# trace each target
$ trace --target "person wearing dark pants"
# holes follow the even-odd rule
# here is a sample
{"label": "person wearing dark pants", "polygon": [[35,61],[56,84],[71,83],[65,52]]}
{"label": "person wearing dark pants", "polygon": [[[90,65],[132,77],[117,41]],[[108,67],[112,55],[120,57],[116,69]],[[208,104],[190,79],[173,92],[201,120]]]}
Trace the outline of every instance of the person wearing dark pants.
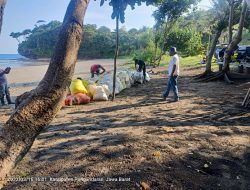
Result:
{"label": "person wearing dark pants", "polygon": [[9,73],[11,69],[12,68],[8,67],[4,70],[0,69],[0,99],[1,105],[5,105],[5,101],[4,99],[5,95],[8,103],[9,104],[14,104],[11,100],[9,91],[9,87],[8,86],[6,74],[10,74]]}
{"label": "person wearing dark pants", "polygon": [[143,82],[144,84],[146,80],[146,66],[145,62],[141,60],[135,59],[135,68],[137,68],[137,64],[139,66],[138,69],[136,69],[138,72],[142,72],[143,70],[143,77],[144,75]]}
{"label": "person wearing dark pants", "polygon": [[99,75],[103,74],[106,70],[105,69],[102,65],[98,64],[93,64],[95,65],[92,65],[90,70],[91,76],[92,79],[94,76],[95,75],[99,76]]}
{"label": "person wearing dark pants", "polygon": [[179,74],[179,56],[177,55],[177,51],[175,47],[171,47],[169,51],[170,56],[172,56],[170,62],[169,61],[168,72],[168,77],[167,85],[166,89],[163,94],[163,100],[167,100],[166,99],[168,96],[171,89],[173,90],[174,96],[174,101],[179,101],[179,95],[178,90],[177,81]]}

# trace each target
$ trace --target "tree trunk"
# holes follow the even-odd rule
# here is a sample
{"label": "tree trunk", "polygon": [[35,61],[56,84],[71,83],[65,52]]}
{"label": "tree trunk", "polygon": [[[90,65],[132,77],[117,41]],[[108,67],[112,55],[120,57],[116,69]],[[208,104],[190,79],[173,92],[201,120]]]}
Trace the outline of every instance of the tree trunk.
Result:
{"label": "tree trunk", "polygon": [[[248,91],[248,92],[242,104],[244,107],[248,107],[250,104],[250,87]],[[246,0],[246,1],[248,5],[249,8],[250,6],[250,0]]]}
{"label": "tree trunk", "polygon": [[116,75],[117,65],[117,61],[119,46],[119,18],[117,15],[116,20],[116,46],[114,60],[114,66],[113,81],[113,88],[112,97],[112,101],[116,100],[115,99],[115,95],[116,83]]}
{"label": "tree trunk", "polygon": [[0,32],[1,34],[1,30],[3,21],[4,7],[5,9],[6,0],[0,0]]}
{"label": "tree trunk", "polygon": [[215,35],[214,36],[211,46],[211,48],[208,55],[206,64],[206,68],[205,73],[206,75],[211,73],[212,72],[211,67],[212,63],[212,59],[214,55],[216,47],[216,45],[218,41],[219,37],[220,38],[222,31],[222,29],[218,29]]}
{"label": "tree trunk", "polygon": [[229,36],[228,43],[229,45],[232,41],[233,31],[232,29],[233,25],[233,19],[234,5],[234,0],[231,0],[231,2],[229,2],[229,6],[230,4],[229,9],[230,9],[229,14],[229,29],[228,27],[229,31]]}
{"label": "tree trunk", "polygon": [[167,36],[167,32],[171,29],[168,29],[168,25],[169,24],[165,23],[164,31],[163,32],[163,36],[162,34],[163,38],[163,42],[161,43],[163,43],[161,47],[161,51],[159,57],[155,60],[157,61],[158,61],[157,67],[158,66],[159,67],[163,54],[164,56],[165,50],[164,51],[165,44],[165,40]]}
{"label": "tree trunk", "polygon": [[231,56],[235,50],[236,50],[239,43],[242,39],[242,35],[244,24],[246,14],[247,10],[247,5],[245,1],[244,1],[242,9],[240,18],[239,27],[238,31],[236,35],[232,41],[227,48],[225,52],[224,57],[223,72],[226,73],[229,71],[229,65],[231,61]]}
{"label": "tree trunk", "polygon": [[165,53],[165,49],[166,45],[165,41],[169,32],[172,28],[173,26],[176,22],[176,20],[172,21],[167,22],[169,23],[165,23],[164,31],[163,32],[163,36],[162,34],[163,38],[163,43],[161,47],[161,51],[159,57],[155,60],[158,61],[157,66],[159,67],[162,57]]}
{"label": "tree trunk", "polygon": [[29,150],[40,131],[52,121],[56,114],[60,109],[65,96],[66,96],[66,91],[71,81],[74,72],[77,56],[83,33],[83,20],[89,0],[71,0],[67,9],[61,29],[56,47],[47,71],[42,81],[38,84],[37,88],[18,97],[16,103],[16,109],[4,126],[1,128],[0,135],[0,187],[2,187],[7,176],[11,171]]}
{"label": "tree trunk", "polygon": [[157,58],[156,59],[157,55],[158,42],[155,42],[154,45],[154,67],[157,65],[155,65]]}

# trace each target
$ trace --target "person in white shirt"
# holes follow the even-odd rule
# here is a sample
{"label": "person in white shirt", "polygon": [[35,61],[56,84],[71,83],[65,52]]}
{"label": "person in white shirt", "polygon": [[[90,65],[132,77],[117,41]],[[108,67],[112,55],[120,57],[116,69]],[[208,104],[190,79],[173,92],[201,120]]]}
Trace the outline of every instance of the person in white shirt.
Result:
{"label": "person in white shirt", "polygon": [[167,85],[166,89],[163,94],[163,100],[167,100],[166,99],[168,96],[171,89],[173,90],[174,94],[174,102],[179,101],[179,97],[177,83],[177,79],[179,75],[179,56],[177,55],[177,51],[175,47],[171,47],[169,51],[170,56],[172,56],[168,66],[168,78]]}

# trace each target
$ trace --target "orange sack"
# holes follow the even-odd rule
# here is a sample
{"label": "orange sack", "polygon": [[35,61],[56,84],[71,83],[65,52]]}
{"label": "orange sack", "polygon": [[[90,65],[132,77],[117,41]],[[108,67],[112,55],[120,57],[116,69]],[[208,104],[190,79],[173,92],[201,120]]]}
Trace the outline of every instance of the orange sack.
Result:
{"label": "orange sack", "polygon": [[90,97],[85,94],[81,93],[78,93],[74,95],[74,96],[76,100],[76,104],[78,105],[82,104],[86,104],[90,103]]}

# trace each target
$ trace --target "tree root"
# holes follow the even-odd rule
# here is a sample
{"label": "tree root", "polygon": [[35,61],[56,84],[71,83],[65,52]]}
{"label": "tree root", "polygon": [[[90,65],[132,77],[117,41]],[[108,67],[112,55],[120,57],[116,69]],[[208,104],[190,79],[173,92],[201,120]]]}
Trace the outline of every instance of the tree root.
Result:
{"label": "tree root", "polygon": [[203,79],[208,77],[209,76],[213,75],[215,73],[211,71],[205,71],[204,73],[197,75],[193,78],[196,80]]}
{"label": "tree root", "polygon": [[[202,74],[199,78],[199,79],[196,80],[199,82],[208,82],[220,80],[224,80],[227,84],[233,84],[233,81],[230,80],[230,77],[228,73],[224,71],[221,71],[217,73],[213,73],[209,75],[209,74],[204,73],[202,77]],[[204,75],[206,74],[207,76]]]}
{"label": "tree root", "polygon": [[243,105],[246,109],[249,105],[250,107],[250,87],[246,95],[242,104],[242,107]]}

